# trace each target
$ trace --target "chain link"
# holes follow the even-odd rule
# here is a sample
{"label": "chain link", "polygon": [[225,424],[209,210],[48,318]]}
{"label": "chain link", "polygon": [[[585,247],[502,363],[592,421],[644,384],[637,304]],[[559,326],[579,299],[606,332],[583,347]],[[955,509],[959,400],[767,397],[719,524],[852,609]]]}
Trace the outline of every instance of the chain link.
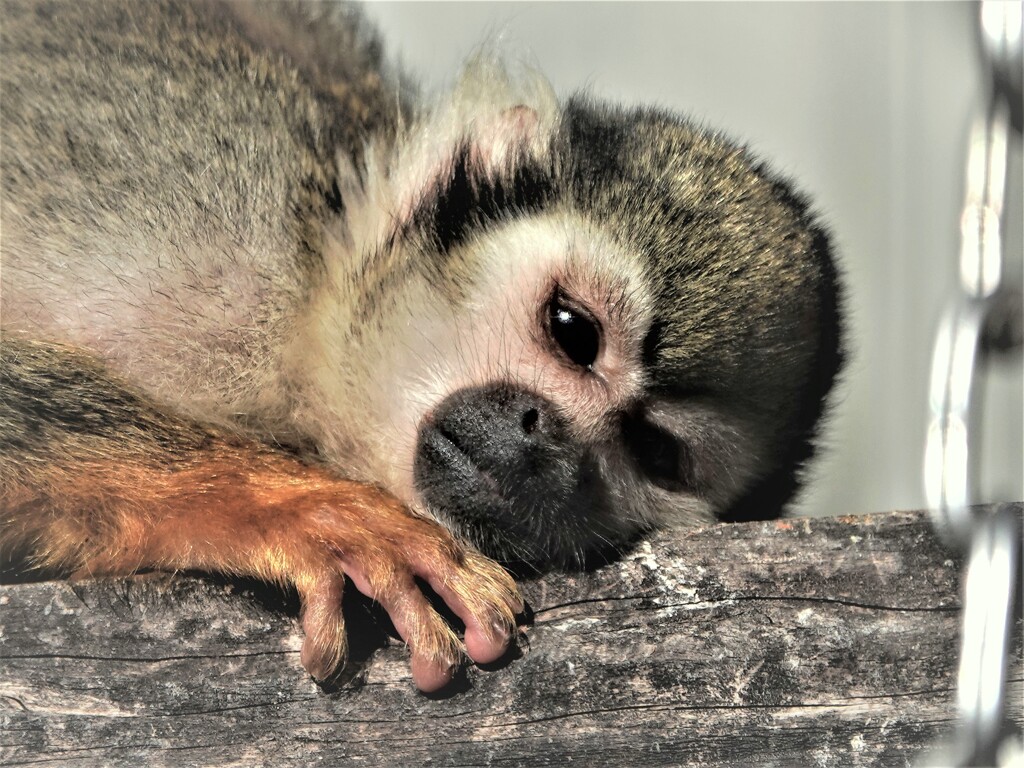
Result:
{"label": "chain link", "polygon": [[924,479],[926,496],[936,530],[948,545],[969,554],[965,568],[960,660],[957,682],[958,729],[951,741],[929,756],[929,764],[952,766],[1024,765],[1024,755],[1019,732],[1006,717],[1006,673],[1017,607],[1015,592],[1021,580],[1021,510],[1019,505],[1001,504],[984,513],[969,506],[980,497],[976,485],[980,460],[978,453],[981,404],[979,381],[986,356],[1019,350],[1022,330],[1005,326],[1020,323],[1020,291],[1003,285],[1006,256],[1002,238],[1010,142],[1021,138],[1022,3],[987,0],[979,5],[982,48],[991,82],[990,96],[983,113],[970,130],[966,194],[960,225],[959,290],[945,313],[936,336],[929,395],[930,419],[925,446]]}

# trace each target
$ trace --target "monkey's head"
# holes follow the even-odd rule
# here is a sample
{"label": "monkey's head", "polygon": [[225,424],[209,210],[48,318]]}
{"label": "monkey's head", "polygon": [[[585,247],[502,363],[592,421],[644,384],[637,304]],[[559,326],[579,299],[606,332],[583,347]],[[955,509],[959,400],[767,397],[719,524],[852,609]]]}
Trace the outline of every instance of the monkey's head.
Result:
{"label": "monkey's head", "polygon": [[446,110],[424,121],[366,167],[359,189],[349,189],[346,231],[338,255],[331,274],[336,295],[358,286],[358,299],[348,304],[322,296],[315,302],[318,398],[336,418],[321,429],[322,450],[356,476],[376,481],[500,559],[575,563],[656,523],[775,517],[795,490],[840,359],[837,283],[827,238],[800,196],[742,148],[663,111],[614,109],[579,97],[558,106],[542,84],[512,93],[503,82],[465,86]]}

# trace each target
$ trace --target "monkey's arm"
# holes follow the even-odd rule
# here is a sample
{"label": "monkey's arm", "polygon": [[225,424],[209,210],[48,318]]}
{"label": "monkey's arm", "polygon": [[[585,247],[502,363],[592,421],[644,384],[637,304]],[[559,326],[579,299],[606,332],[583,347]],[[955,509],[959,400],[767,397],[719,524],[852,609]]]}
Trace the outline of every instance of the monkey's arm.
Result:
{"label": "monkey's arm", "polygon": [[91,359],[64,347],[3,339],[0,352],[0,548],[25,547],[36,564],[83,574],[126,574],[143,568],[207,570],[293,584],[302,598],[305,639],[301,656],[305,668],[318,679],[327,676],[345,657],[345,633],[339,604],[346,575],[360,591],[380,602],[411,649],[413,677],[420,688],[431,691],[447,683],[461,655],[461,643],[415,585],[414,576],[424,579],[466,624],[465,649],[476,662],[492,661],[504,651],[521,602],[512,580],[497,564],[460,546],[440,525],[411,515],[398,501],[377,488],[340,479],[290,456],[164,411],[110,376]]}

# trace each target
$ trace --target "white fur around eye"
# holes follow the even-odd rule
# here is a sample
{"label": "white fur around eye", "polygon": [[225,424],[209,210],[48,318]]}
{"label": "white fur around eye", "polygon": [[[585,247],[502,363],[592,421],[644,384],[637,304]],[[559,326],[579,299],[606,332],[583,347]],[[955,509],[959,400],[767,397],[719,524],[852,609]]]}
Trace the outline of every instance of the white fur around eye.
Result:
{"label": "white fur around eye", "polygon": [[[587,220],[570,213],[555,213],[509,224],[481,237],[474,247],[473,257],[479,264],[473,290],[478,313],[491,315],[490,328],[501,326],[500,311],[514,316],[519,329],[531,329],[530,345],[525,345],[516,373],[520,384],[527,386],[541,382],[540,390],[590,429],[609,408],[619,407],[640,393],[644,382],[639,354],[643,336],[651,321],[650,295],[636,261]],[[592,315],[602,329],[602,352],[594,367],[592,380],[564,370],[565,364],[552,355],[543,317],[554,288],[561,288]],[[500,335],[491,344],[508,343]]]}

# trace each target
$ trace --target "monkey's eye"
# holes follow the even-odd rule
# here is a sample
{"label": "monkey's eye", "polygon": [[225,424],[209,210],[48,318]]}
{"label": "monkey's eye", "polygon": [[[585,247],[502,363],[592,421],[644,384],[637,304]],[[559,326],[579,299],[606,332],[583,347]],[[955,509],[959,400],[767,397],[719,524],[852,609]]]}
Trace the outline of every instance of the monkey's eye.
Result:
{"label": "monkey's eye", "polygon": [[579,366],[589,369],[593,366],[600,348],[600,327],[597,321],[584,309],[567,298],[560,290],[556,290],[547,306],[547,322],[551,338],[570,361]]}

